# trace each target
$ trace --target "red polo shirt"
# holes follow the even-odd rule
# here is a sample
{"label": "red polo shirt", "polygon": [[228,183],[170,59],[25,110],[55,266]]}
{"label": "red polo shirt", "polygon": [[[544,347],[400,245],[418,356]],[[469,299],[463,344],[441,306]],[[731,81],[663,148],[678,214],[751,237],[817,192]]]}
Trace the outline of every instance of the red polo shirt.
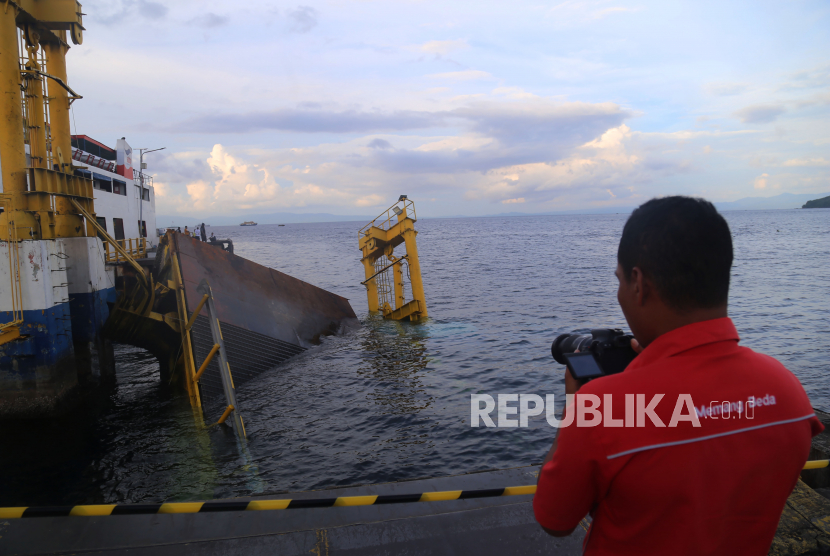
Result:
{"label": "red polo shirt", "polygon": [[[714,554],[768,554],[783,507],[798,478],[811,446],[811,438],[823,430],[798,379],[776,360],[738,345],[739,336],[730,319],[723,318],[687,325],[659,337],[634,360],[625,372],[588,382],[576,395],[593,394],[603,401],[601,409],[607,410],[607,394],[611,400],[611,413],[603,416],[602,424],[588,428],[571,425],[560,430],[555,457],[542,468],[534,505],[536,520],[547,529],[566,531],[575,527],[588,512],[594,517],[584,546],[584,554],[691,555]],[[647,409],[658,394],[663,394],[648,413]],[[672,424],[672,415],[686,416]],[[636,395],[643,395],[638,412]],[[688,406],[683,395],[691,396]],[[699,426],[692,422],[693,411]]]}

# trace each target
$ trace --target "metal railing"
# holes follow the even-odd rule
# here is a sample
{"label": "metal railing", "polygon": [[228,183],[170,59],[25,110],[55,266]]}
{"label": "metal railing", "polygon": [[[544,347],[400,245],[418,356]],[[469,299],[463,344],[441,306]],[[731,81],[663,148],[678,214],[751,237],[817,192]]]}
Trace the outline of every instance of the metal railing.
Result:
{"label": "metal railing", "polygon": [[144,173],[136,169],[133,169],[133,179],[136,185],[141,184],[146,188],[153,187],[153,176]]}
{"label": "metal railing", "polygon": [[399,214],[407,217],[414,221],[417,220],[415,211],[414,202],[406,198],[403,198],[391,206],[373,220],[361,228],[358,232],[359,237],[366,235],[371,227],[376,227],[386,231],[399,222]]}
{"label": "metal railing", "polygon": [[115,173],[116,169],[116,164],[113,162],[83,151],[75,147],[72,147],[72,159],[85,164],[104,170]]}
{"label": "metal railing", "polygon": [[[128,239],[115,240],[118,245],[132,257],[137,259],[146,258],[146,238],[130,238]],[[126,258],[121,255],[119,251],[112,246],[109,241],[103,241],[106,262],[126,262]]]}

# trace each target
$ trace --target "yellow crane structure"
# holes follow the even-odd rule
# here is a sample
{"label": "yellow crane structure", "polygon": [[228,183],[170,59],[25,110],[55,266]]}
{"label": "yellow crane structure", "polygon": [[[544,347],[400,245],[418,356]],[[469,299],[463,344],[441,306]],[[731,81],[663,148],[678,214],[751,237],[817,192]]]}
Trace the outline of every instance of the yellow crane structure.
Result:
{"label": "yellow crane structure", "polygon": [[23,324],[19,256],[15,247],[18,242],[95,235],[71,201],[76,201],[94,215],[92,180],[76,176],[71,161],[70,104],[79,97],[67,84],[65,55],[69,48],[68,35],[74,44],[81,44],[83,30],[81,6],[76,0],[8,0],[0,5],[0,183],[2,187],[0,221],[0,240],[8,242],[10,285],[13,300],[12,321],[0,324],[0,346],[20,336],[19,325]]}
{"label": "yellow crane structure", "polygon": [[[417,221],[414,203],[402,194],[398,201],[358,231],[359,242],[366,279],[361,283],[366,286],[369,310],[373,312],[380,311],[386,319],[417,321],[427,317],[427,307],[425,298],[416,242],[416,231],[413,224]],[[412,300],[407,301],[404,265],[409,282]],[[394,254],[395,246],[405,245],[405,254],[399,257]]]}
{"label": "yellow crane structure", "polygon": [[[75,0],[10,0],[0,5],[0,152],[3,193],[8,200],[0,217],[0,239],[40,240],[67,237],[95,236],[94,229],[86,226],[83,218],[70,201],[74,198],[88,212],[94,215],[92,180],[75,175],[71,161],[70,104],[79,97],[67,84],[65,55],[69,48],[67,34],[74,44],[81,44],[83,31],[81,5]],[[11,234],[8,226],[16,229]]]}

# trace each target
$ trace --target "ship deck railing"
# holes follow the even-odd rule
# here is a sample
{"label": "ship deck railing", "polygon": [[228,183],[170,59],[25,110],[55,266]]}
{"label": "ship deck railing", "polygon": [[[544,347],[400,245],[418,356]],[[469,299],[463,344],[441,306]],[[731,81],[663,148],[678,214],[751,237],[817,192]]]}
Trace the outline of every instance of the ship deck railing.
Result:
{"label": "ship deck railing", "polygon": [[[141,237],[139,238],[131,238],[115,240],[129,255],[135,259],[142,259],[147,257],[147,247],[146,238]],[[105,262],[110,263],[126,262],[126,259],[107,241],[103,241],[105,253]]]}

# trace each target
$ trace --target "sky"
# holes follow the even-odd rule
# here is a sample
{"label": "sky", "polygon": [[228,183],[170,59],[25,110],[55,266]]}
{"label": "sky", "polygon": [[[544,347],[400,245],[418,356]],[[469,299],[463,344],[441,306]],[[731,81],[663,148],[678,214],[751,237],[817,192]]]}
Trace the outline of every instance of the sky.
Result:
{"label": "sky", "polygon": [[145,156],[149,173],[154,175],[157,213],[201,216],[280,212],[370,215],[381,212],[404,193],[416,202],[419,216],[476,215],[635,206],[656,195],[687,194],[724,202],[752,196],[830,192],[830,5],[825,0],[777,2],[654,1],[475,2],[299,0],[312,3],[114,0],[85,0],[85,41],[67,54],[69,85],[85,98],[73,104],[74,130],[111,146],[123,135],[134,149],[167,147]]}

